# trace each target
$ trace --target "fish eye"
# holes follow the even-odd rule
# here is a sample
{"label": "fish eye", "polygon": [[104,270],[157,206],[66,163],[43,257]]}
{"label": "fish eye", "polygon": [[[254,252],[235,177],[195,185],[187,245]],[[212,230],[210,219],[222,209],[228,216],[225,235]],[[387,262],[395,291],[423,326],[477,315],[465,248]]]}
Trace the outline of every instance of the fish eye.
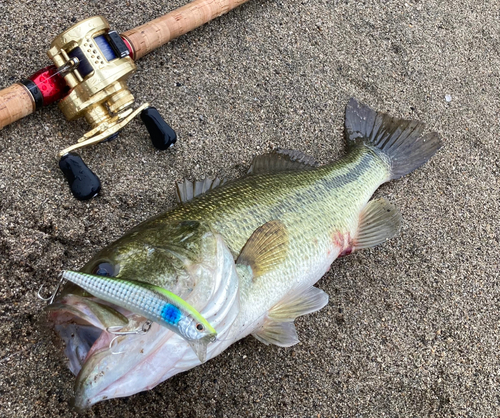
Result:
{"label": "fish eye", "polygon": [[99,262],[92,270],[92,274],[102,276],[106,276],[111,277],[115,276],[115,269],[113,265],[111,263],[107,262]]}
{"label": "fish eye", "polygon": [[199,322],[196,326],[196,328],[198,331],[202,331],[204,330],[204,326],[200,323]]}

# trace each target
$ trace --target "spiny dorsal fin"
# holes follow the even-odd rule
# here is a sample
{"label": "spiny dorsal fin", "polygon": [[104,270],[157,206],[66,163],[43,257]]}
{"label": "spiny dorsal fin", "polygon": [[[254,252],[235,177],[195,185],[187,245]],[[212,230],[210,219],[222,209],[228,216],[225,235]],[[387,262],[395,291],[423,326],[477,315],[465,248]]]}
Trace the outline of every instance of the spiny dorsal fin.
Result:
{"label": "spiny dorsal fin", "polygon": [[246,243],[241,252],[236,262],[238,264],[247,265],[251,267],[253,275],[253,280],[265,273],[272,270],[273,268],[284,260],[288,249],[288,235],[285,224],[278,220],[273,220],[256,229]]}
{"label": "spiny dorsal fin", "polygon": [[302,286],[289,294],[269,311],[268,317],[275,320],[286,321],[294,320],[297,317],[320,310],[328,303],[329,296],[322,290],[312,286],[305,288]]}
{"label": "spiny dorsal fin", "polygon": [[401,215],[398,209],[385,199],[379,199],[370,201],[365,207],[360,214],[358,231],[353,241],[353,249],[359,249],[373,247],[380,244],[393,237],[398,233],[401,225]]}
{"label": "spiny dorsal fin", "polygon": [[272,344],[282,347],[289,347],[298,343],[299,341],[294,323],[289,321],[287,322],[280,322],[269,319],[266,319],[266,321],[260,330],[252,334],[255,338],[267,345]]}
{"label": "spiny dorsal fin", "polygon": [[207,179],[200,180],[193,182],[186,179],[182,182],[176,183],[176,195],[178,203],[185,203],[200,195],[217,187],[226,183],[227,180],[218,178],[213,179],[205,178]]}
{"label": "spiny dorsal fin", "polygon": [[318,166],[318,164],[313,157],[306,155],[300,151],[292,150],[278,149],[270,153],[255,157],[249,169],[248,174],[254,174],[273,173],[285,171],[292,171],[309,170]]}

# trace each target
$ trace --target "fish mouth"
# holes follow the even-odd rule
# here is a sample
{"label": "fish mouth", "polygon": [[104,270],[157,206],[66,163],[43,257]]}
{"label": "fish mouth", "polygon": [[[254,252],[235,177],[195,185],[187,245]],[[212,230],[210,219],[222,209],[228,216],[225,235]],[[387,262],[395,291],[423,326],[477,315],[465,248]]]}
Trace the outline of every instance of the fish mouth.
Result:
{"label": "fish mouth", "polygon": [[[76,377],[74,389],[75,396],[71,403],[74,409],[82,411],[103,400],[128,396],[138,392],[151,389],[163,381],[176,374],[194,367],[215,356],[227,346],[209,339],[197,341],[195,345],[157,323],[153,323],[147,332],[142,331],[146,319],[133,313],[73,294],[68,294],[47,308],[49,319],[53,324],[54,329],[64,343],[64,354],[68,361],[68,367]],[[239,303],[233,303],[222,327],[215,325],[220,335],[224,335],[239,311]],[[198,359],[202,352],[206,353],[206,358]],[[119,333],[113,330],[119,328]]]}
{"label": "fish mouth", "polygon": [[[227,251],[223,261],[211,279],[210,294],[204,300],[201,308],[197,306],[198,311],[213,327],[217,333],[217,338],[214,342],[212,337],[194,347],[179,335],[154,322],[146,333],[142,331],[146,318],[93,297],[86,296],[80,288],[68,283],[53,303],[47,306],[48,320],[65,345],[64,352],[70,369],[76,377],[74,389],[75,395],[72,405],[77,411],[82,411],[103,400],[128,396],[150,389],[174,375],[201,364],[195,351],[206,346],[206,360],[213,358],[238,339],[237,327],[233,326],[240,311],[239,290],[239,281],[232,256]],[[117,333],[116,328],[122,333],[129,333],[124,335]]]}
{"label": "fish mouth", "polygon": [[140,322],[140,317],[114,306],[103,303],[94,298],[90,298],[74,294],[66,294],[56,302],[47,306],[48,318],[56,332],[64,343],[64,353],[68,360],[68,367],[75,376],[79,374],[87,359],[93,353],[110,347],[112,339],[116,336],[109,331],[115,327],[122,329],[128,329],[136,322]]}

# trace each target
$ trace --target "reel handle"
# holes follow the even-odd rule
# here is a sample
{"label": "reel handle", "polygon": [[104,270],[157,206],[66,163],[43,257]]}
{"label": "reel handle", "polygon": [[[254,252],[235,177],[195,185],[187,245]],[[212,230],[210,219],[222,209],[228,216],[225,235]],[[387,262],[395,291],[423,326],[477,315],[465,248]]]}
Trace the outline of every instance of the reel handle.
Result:
{"label": "reel handle", "polygon": [[[81,201],[88,200],[92,198],[98,194],[101,188],[101,184],[99,179],[87,166],[79,155],[72,153],[67,153],[60,158],[59,166],[69,184],[71,191],[75,198]],[[141,117],[150,135],[153,145],[158,149],[164,150],[173,145],[176,141],[176,133],[163,119],[156,108],[152,107],[148,107],[142,111]],[[106,139],[109,140],[114,139],[118,133],[117,133]]]}
{"label": "reel handle", "polygon": [[90,199],[99,193],[101,186],[99,178],[88,168],[79,155],[71,153],[67,153],[60,158],[59,165],[60,168],[68,182],[71,190],[75,198],[81,201]]}
{"label": "reel handle", "polygon": [[177,138],[175,131],[165,122],[156,108],[152,107],[148,107],[141,112],[141,119],[145,125],[150,135],[153,145],[160,150],[165,150],[172,146],[176,142]]}

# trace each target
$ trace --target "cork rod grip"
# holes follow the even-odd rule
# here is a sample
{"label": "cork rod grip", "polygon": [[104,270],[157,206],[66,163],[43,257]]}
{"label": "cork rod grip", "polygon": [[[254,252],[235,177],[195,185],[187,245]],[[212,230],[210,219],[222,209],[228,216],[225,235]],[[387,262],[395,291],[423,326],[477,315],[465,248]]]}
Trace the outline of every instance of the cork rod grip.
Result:
{"label": "cork rod grip", "polygon": [[22,84],[15,84],[0,91],[0,129],[34,112],[35,108],[33,98],[27,89]]}
{"label": "cork rod grip", "polygon": [[249,0],[196,0],[148,23],[128,31],[122,34],[130,43],[134,51],[134,59],[140,58],[171,40],[196,28],[244,3]]}

